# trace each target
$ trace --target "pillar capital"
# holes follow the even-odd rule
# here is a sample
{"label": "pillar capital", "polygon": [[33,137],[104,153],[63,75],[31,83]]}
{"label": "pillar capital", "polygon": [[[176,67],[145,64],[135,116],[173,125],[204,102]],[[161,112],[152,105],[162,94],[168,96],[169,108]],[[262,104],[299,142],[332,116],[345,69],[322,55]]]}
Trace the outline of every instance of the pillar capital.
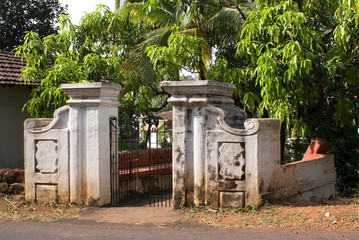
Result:
{"label": "pillar capital", "polygon": [[160,83],[160,85],[164,91],[168,92],[172,96],[167,100],[173,105],[194,107],[198,106],[202,106],[210,104],[233,104],[234,102],[232,98],[231,99],[235,86],[231,84],[219,82],[207,80],[201,80],[199,81],[164,81]]}
{"label": "pillar capital", "polygon": [[77,107],[86,106],[107,106],[111,107],[118,106],[118,96],[121,90],[121,86],[116,84],[103,82],[95,82],[93,83],[89,83],[67,84],[61,84],[61,89],[71,98],[66,102],[70,106],[79,106]]}

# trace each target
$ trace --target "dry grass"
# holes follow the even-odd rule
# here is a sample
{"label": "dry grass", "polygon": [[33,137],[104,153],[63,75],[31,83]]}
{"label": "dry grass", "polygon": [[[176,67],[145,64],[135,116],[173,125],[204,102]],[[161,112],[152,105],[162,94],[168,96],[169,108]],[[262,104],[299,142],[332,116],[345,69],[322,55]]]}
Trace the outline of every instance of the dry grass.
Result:
{"label": "dry grass", "polygon": [[69,204],[58,204],[54,203],[44,204],[34,204],[24,200],[24,195],[12,195],[0,194],[0,220],[20,220],[43,221],[53,221],[61,219],[68,219],[77,218],[77,214],[81,207],[75,205]]}
{"label": "dry grass", "polygon": [[196,221],[217,227],[226,228],[280,228],[318,230],[359,230],[359,200],[351,199],[340,199],[317,204],[307,202],[287,204],[275,204],[271,205],[267,204],[258,208],[234,209],[220,209],[217,211],[212,210],[207,207],[201,208],[189,208],[189,217],[183,221]]}
{"label": "dry grass", "polygon": [[[185,209],[189,214],[182,222],[194,221],[221,228],[282,228],[297,229],[320,230],[359,230],[359,199],[338,199],[318,204],[308,202],[296,203],[266,204],[260,207],[253,206],[242,209],[237,208],[213,210],[209,207],[189,208]],[[25,201],[24,195],[10,195],[0,194],[0,220],[19,220],[42,221],[53,221],[61,219],[69,219],[78,218],[79,210],[83,207],[70,204],[58,204],[54,203],[46,204],[36,204]]]}

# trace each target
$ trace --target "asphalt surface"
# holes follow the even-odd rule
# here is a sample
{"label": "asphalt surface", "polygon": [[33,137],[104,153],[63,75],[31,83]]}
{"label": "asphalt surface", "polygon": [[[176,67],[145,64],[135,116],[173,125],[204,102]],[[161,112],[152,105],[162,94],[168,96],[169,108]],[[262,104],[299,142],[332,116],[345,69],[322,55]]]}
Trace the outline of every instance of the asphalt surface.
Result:
{"label": "asphalt surface", "polygon": [[191,222],[184,223],[180,221],[165,225],[145,224],[124,224],[106,223],[84,220],[64,220],[53,222],[18,222],[4,221],[0,222],[0,239],[3,240],[43,240],[61,240],[65,239],[78,240],[88,240],[137,239],[172,239],[176,240],[193,239],[219,240],[232,239],[236,239],[255,240],[259,239],[268,240],[289,240],[296,239],[303,240],[334,240],[338,239],[359,240],[359,232],[352,231],[348,232],[317,231],[273,229],[275,230],[256,229],[247,230],[245,229],[219,229],[212,227]]}

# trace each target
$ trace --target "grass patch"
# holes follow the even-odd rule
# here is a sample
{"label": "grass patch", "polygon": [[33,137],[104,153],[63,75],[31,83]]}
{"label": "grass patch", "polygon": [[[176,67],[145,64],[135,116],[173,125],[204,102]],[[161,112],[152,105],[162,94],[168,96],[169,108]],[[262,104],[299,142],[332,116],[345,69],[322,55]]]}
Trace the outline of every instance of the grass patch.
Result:
{"label": "grass patch", "polygon": [[344,199],[338,198],[337,200],[318,203],[304,202],[287,202],[272,204],[266,203],[260,207],[256,204],[242,208],[223,208],[215,210],[208,207],[188,208],[186,210],[191,212],[191,221],[195,221],[217,227],[221,226],[228,228],[280,228],[318,230],[359,230],[359,203],[358,199]]}
{"label": "grass patch", "polygon": [[78,217],[78,212],[81,208],[81,206],[70,204],[59,204],[55,203],[41,204],[32,203],[25,200],[24,194],[18,195],[14,195],[0,194],[0,220],[19,220],[42,221],[55,221],[61,219],[72,219]]}

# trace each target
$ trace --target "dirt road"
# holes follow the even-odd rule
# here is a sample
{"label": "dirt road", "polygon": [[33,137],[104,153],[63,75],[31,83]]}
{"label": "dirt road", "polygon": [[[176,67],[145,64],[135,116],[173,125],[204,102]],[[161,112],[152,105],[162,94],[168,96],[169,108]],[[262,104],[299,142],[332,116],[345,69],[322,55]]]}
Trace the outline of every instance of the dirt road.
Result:
{"label": "dirt road", "polygon": [[52,222],[0,221],[0,240],[34,239],[55,240],[65,239],[78,240],[85,240],[140,239],[163,239],[170,240],[197,239],[216,240],[235,239],[256,240],[260,239],[269,240],[291,240],[295,239],[302,240],[342,240],[346,239],[351,240],[359,240],[359,231],[316,231],[275,229],[271,230],[265,229],[221,229],[191,221],[186,221],[187,213],[183,211],[175,211],[170,208],[130,207],[112,208],[86,208],[80,211],[79,219],[67,220]]}
{"label": "dirt road", "polygon": [[61,240],[65,239],[78,240],[95,240],[99,239],[104,240],[121,239],[164,239],[168,240],[199,239],[214,240],[237,239],[256,240],[260,239],[269,240],[291,240],[295,239],[302,240],[332,240],[341,239],[355,240],[359,239],[359,232],[342,232],[316,231],[274,230],[263,230],[219,229],[194,223],[187,223],[177,222],[165,225],[145,224],[140,225],[128,224],[100,223],[94,221],[74,220],[66,220],[68,221],[46,222],[12,222],[10,221],[0,222],[0,239],[5,240],[14,240],[23,239],[30,240],[34,239],[39,240]]}

